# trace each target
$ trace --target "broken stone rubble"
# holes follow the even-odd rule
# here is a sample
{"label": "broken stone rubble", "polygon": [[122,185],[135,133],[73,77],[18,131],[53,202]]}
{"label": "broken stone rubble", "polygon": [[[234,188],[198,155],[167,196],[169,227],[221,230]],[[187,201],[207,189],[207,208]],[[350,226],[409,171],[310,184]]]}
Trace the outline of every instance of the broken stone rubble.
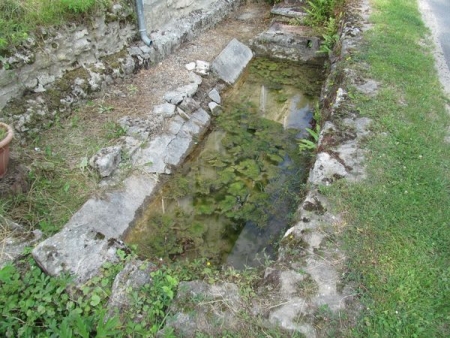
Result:
{"label": "broken stone rubble", "polygon": [[34,246],[42,239],[42,232],[39,230],[28,231],[22,226],[0,215],[0,226],[2,230],[2,237],[0,241],[0,269],[4,267],[7,264],[13,262],[23,254],[25,248]]}

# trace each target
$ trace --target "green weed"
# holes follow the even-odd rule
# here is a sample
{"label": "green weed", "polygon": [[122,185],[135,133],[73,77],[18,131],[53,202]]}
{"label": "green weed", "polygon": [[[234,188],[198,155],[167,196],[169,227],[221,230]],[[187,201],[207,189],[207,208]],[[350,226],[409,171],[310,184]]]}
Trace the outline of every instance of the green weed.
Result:
{"label": "green weed", "polygon": [[301,139],[299,142],[299,151],[301,152],[308,151],[312,151],[316,149],[317,147],[318,140],[320,135],[320,125],[316,123],[315,129],[305,128],[308,133],[313,140],[313,141],[306,139]]}
{"label": "green weed", "polygon": [[0,324],[0,335],[7,337],[52,337],[88,337],[95,333],[97,337],[104,337],[118,334],[119,323],[117,318],[107,318],[104,308],[108,293],[104,291],[105,287],[111,286],[113,274],[106,272],[100,285],[94,286],[85,286],[82,292],[71,293],[67,291],[71,281],[69,277],[54,278],[44,274],[30,257],[21,263],[21,269],[8,264],[0,270],[0,307],[2,311],[2,320]]}
{"label": "green weed", "polygon": [[122,136],[126,135],[126,130],[119,124],[115,122],[109,122],[105,123],[104,128],[106,132],[106,138],[110,140],[116,139]]}
{"label": "green weed", "polygon": [[337,20],[334,18],[330,17],[327,22],[324,29],[324,33],[322,34],[323,40],[320,46],[319,52],[329,54],[332,52],[333,48],[335,45],[339,40],[338,29]]}
{"label": "green weed", "polygon": [[326,24],[330,17],[333,17],[333,13],[337,2],[336,0],[311,0],[307,2],[308,6],[307,11],[306,9],[307,16],[305,20],[305,24],[315,27],[323,26]]}

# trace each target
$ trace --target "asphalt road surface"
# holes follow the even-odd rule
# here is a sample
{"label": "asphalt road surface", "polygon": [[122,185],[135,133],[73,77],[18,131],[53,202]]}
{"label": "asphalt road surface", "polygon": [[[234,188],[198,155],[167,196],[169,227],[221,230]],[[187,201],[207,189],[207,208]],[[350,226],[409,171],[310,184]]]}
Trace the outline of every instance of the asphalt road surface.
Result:
{"label": "asphalt road surface", "polygon": [[437,24],[437,37],[443,51],[447,66],[450,68],[450,0],[427,0],[427,1],[434,16]]}
{"label": "asphalt road surface", "polygon": [[436,60],[436,65],[439,73],[440,79],[447,93],[450,94],[450,13],[450,0],[418,0],[420,10],[423,16],[426,25],[430,28],[436,48],[435,56]]}

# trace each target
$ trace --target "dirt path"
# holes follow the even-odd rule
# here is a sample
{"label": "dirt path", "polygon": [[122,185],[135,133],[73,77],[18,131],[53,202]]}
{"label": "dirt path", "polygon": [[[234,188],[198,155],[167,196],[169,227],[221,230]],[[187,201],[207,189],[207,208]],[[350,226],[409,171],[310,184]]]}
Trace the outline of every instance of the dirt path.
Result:
{"label": "dirt path", "polygon": [[124,86],[134,85],[138,90],[138,95],[125,99],[121,97],[111,97],[106,102],[125,115],[140,116],[147,115],[152,106],[163,103],[163,94],[168,91],[189,83],[189,73],[185,66],[189,62],[200,60],[211,62],[234,37],[246,44],[256,35],[268,27],[270,16],[270,5],[253,3],[241,7],[237,12],[231,13],[231,16],[212,29],[204,32],[193,41],[184,44],[178,50],[163,61],[147,70],[142,70],[131,80],[119,88],[124,93]]}

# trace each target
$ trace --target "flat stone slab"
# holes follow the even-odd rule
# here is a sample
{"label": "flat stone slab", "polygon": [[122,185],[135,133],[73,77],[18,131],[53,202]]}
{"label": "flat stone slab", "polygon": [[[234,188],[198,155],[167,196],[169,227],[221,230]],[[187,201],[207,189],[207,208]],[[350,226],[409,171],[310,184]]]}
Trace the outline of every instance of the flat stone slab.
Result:
{"label": "flat stone slab", "polygon": [[242,300],[237,285],[232,283],[219,283],[211,285],[202,281],[180,282],[176,297],[170,306],[170,310],[173,315],[168,318],[163,329],[155,336],[159,338],[166,337],[168,332],[172,332],[178,337],[195,337],[200,332],[208,332],[211,327],[212,323],[218,323],[226,329],[242,331],[244,322],[237,319],[233,311],[242,307]]}
{"label": "flat stone slab", "polygon": [[274,22],[267,31],[260,34],[252,40],[251,45],[256,56],[272,57],[313,64],[322,64],[324,60],[325,55],[318,53],[320,46],[321,38],[313,33],[310,28],[302,26],[297,26],[289,25],[278,22]]}
{"label": "flat stone slab", "polygon": [[289,5],[281,4],[277,4],[271,9],[271,14],[294,18],[302,18],[306,16],[308,14],[306,14],[301,6]]}
{"label": "flat stone slab", "polygon": [[215,74],[224,81],[229,84],[234,84],[241,74],[253,56],[253,54],[250,48],[237,40],[238,39],[233,39],[225,48],[215,59],[212,64],[212,69]]}
{"label": "flat stone slab", "polygon": [[131,176],[125,180],[123,189],[105,194],[104,198],[92,198],[85,203],[78,212],[74,215],[60,232],[42,242],[33,249],[32,255],[41,268],[50,275],[55,276],[63,272],[67,272],[75,275],[77,282],[82,283],[98,273],[101,266],[108,261],[114,262],[117,258],[116,253],[117,249],[122,248],[122,244],[115,239],[121,238],[135,217],[136,212],[150,195],[156,190],[157,181],[152,177],[143,174]]}
{"label": "flat stone slab", "polygon": [[173,118],[166,128],[167,132],[151,141],[148,146],[137,151],[133,158],[133,165],[138,167],[143,171],[149,173],[170,174],[173,167],[179,165],[185,158],[195,144],[195,139],[199,137],[206,131],[211,119],[210,115],[201,108],[193,112],[190,116],[183,114],[188,120],[180,116]]}
{"label": "flat stone slab", "polygon": [[0,215],[0,228],[2,229],[3,235],[0,239],[0,269],[6,265],[13,262],[22,255],[26,247],[31,247],[38,243],[42,236],[42,232],[38,230],[29,231],[24,227]]}

